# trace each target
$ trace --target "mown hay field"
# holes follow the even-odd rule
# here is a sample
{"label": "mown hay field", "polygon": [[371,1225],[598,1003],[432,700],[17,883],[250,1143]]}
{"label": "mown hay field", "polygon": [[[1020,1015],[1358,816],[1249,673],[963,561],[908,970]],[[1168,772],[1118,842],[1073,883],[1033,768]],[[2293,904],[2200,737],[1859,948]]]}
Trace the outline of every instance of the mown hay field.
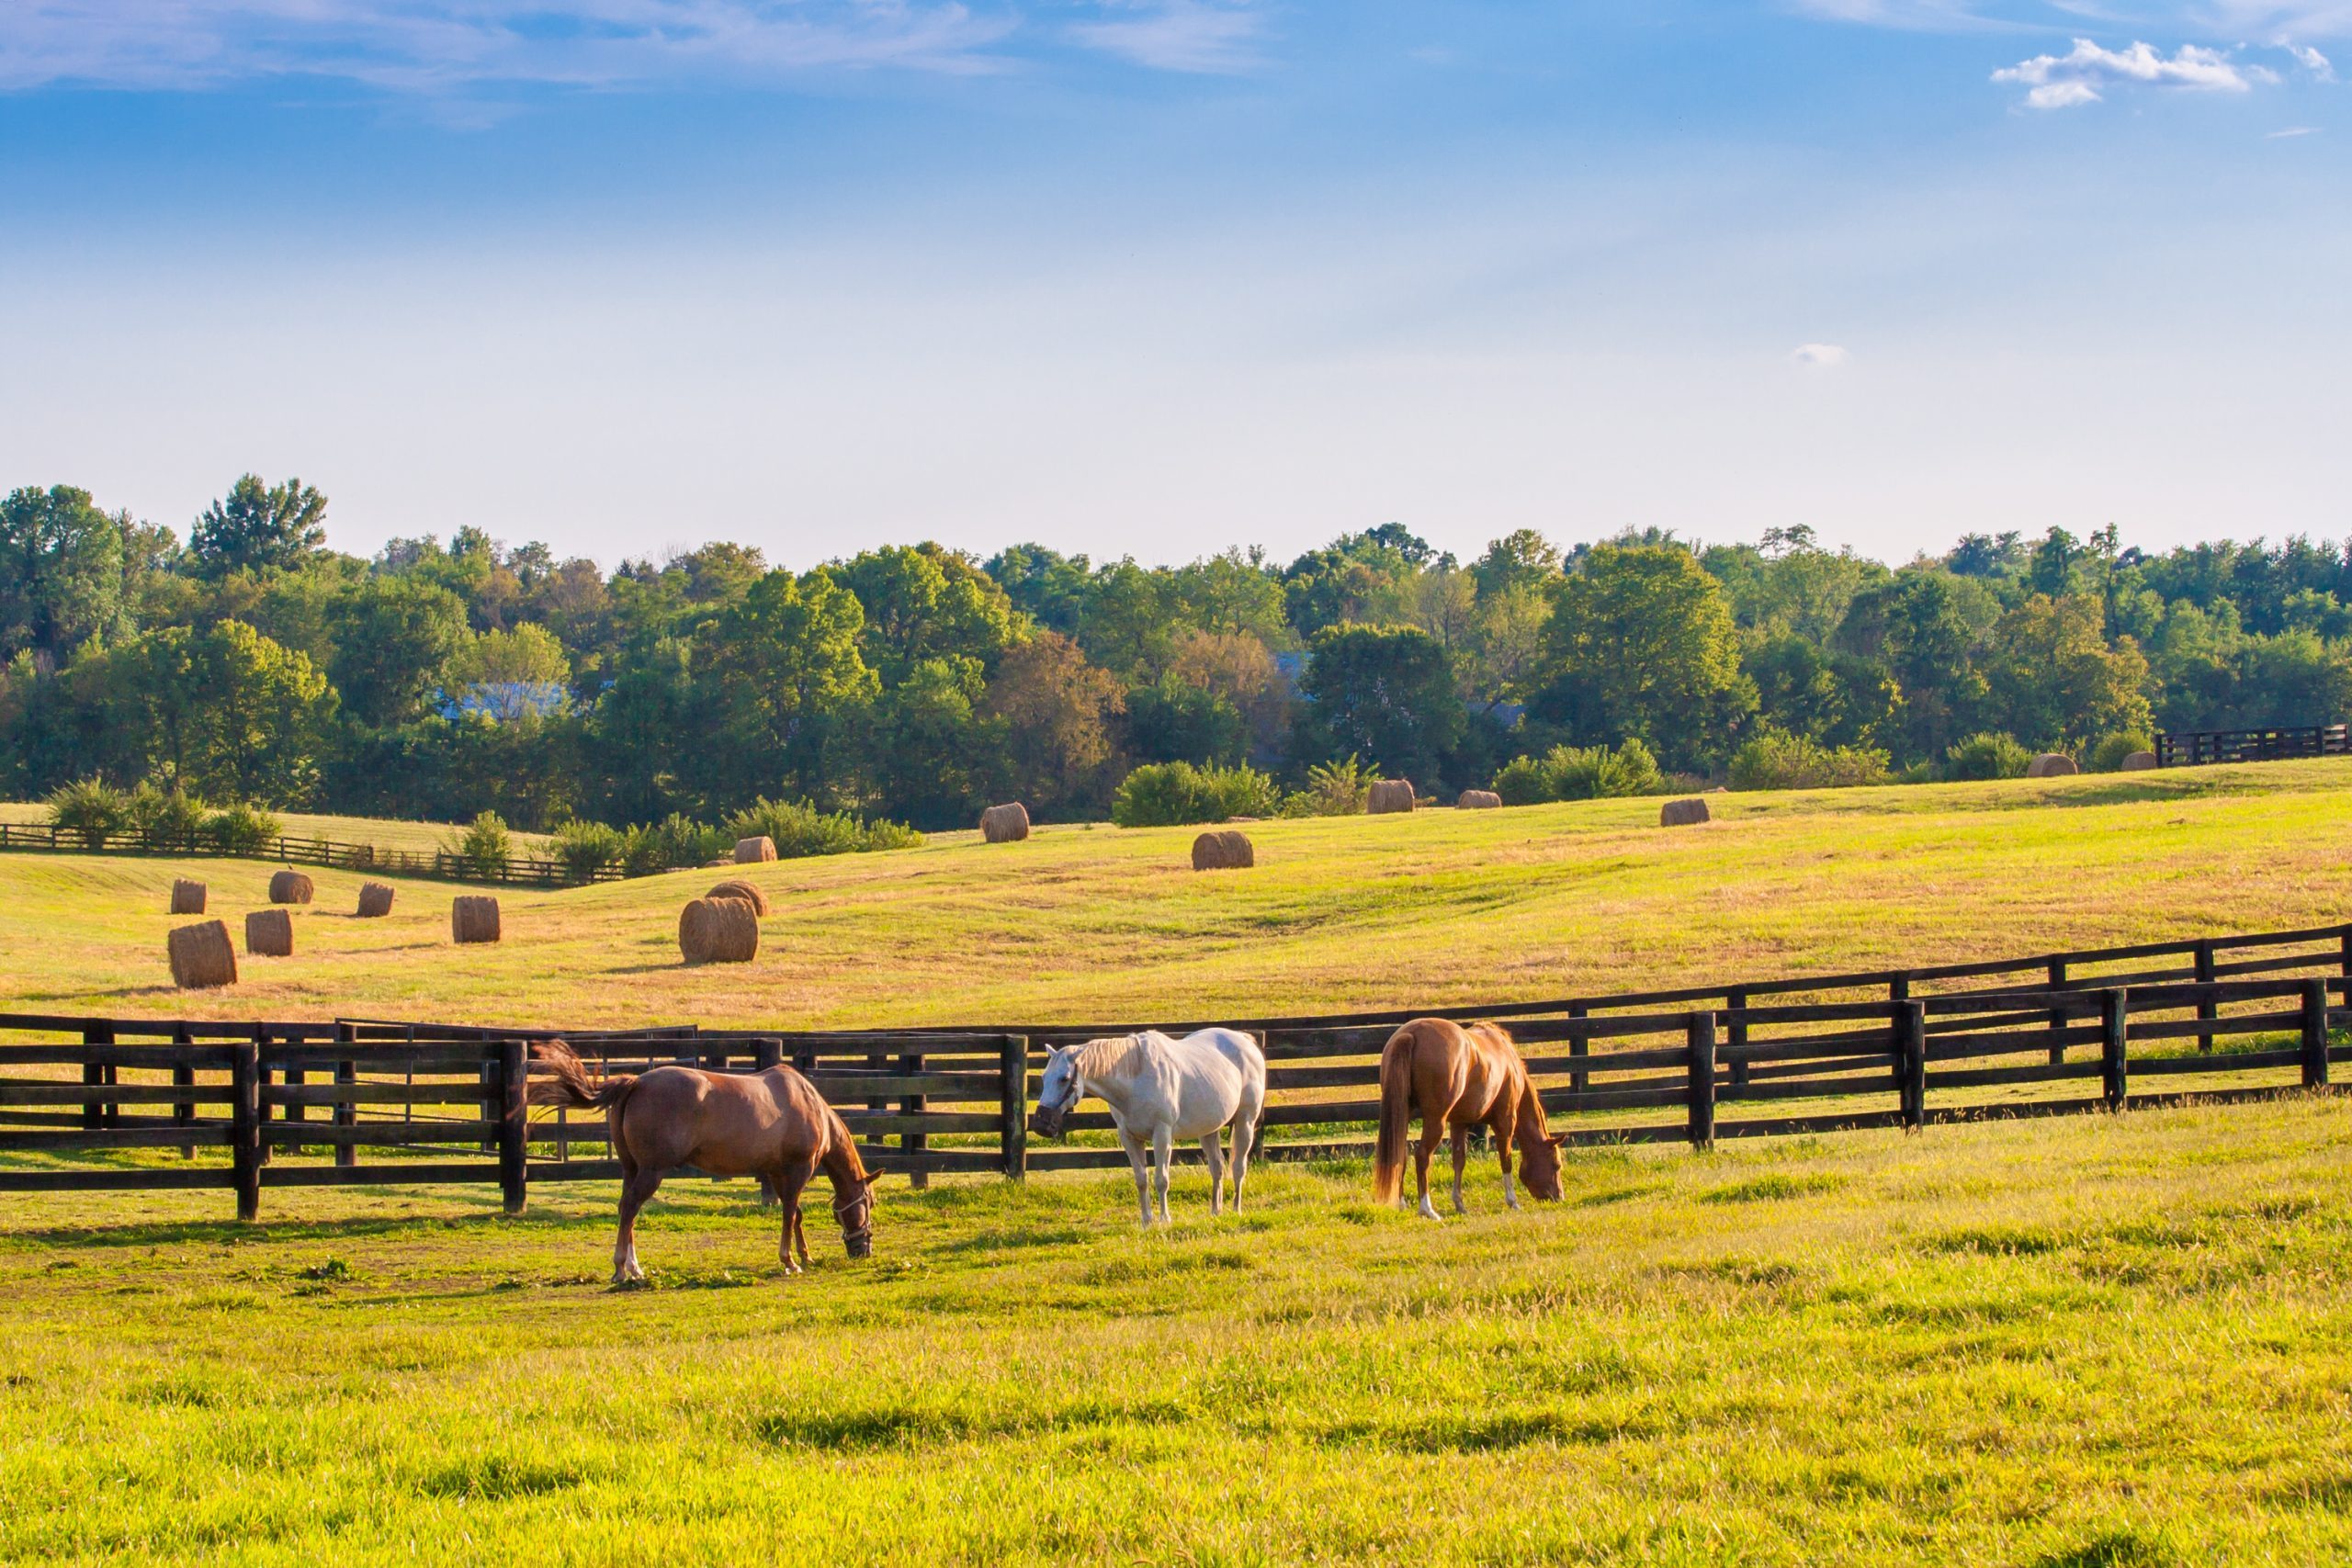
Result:
{"label": "mown hay field", "polygon": [[[815,1204],[812,1273],[787,1280],[749,1184],[673,1180],[639,1224],[648,1289],[610,1290],[611,1190],[543,1184],[512,1220],[489,1189],[271,1190],[259,1225],[230,1224],[226,1192],[0,1196],[0,1561],[146,1562],[1340,1562],[2131,1565],[2337,1562],[2352,1551],[2352,1101],[2300,1095],[2274,1101],[1725,1145],[1572,1151],[1564,1203],[1507,1214],[1491,1165],[1473,1167],[1469,1217],[1436,1224],[1369,1204],[1360,1164],[1261,1168],[1244,1214],[1211,1221],[1199,1170],[1179,1170],[1171,1231],[1138,1233],[1125,1175],[940,1179],[922,1193],[886,1179],[872,1261],[852,1264]],[[718,973],[678,964],[675,911],[719,873],[503,897],[506,939],[496,948],[450,946],[447,885],[403,880],[390,919],[351,919],[359,878],[322,873],[292,960],[247,959],[236,991],[185,998],[162,985],[171,877],[199,874],[232,923],[266,893],[266,864],[0,855],[0,977],[9,1007],[120,1013],[854,1023],[1307,1010],[1548,995],[2331,922],[2352,909],[2352,766],[2335,761],[2100,780],[1725,798],[1709,828],[1661,832],[1653,801],[1253,826],[1255,872],[1192,874],[1189,830],[1043,829],[1027,841],[746,867],[775,904],[756,963]]]}
{"label": "mown hay field", "polygon": [[[1043,828],[1023,843],[986,845],[968,835],[914,850],[697,871],[560,891],[502,888],[503,942],[458,950],[448,940],[451,884],[401,878],[390,919],[355,918],[361,874],[318,870],[292,959],[251,961],[233,992],[173,992],[163,960],[171,879],[188,874],[210,884],[210,913],[236,922],[266,899],[267,864],[219,860],[0,853],[0,1008],[164,1016],[380,1017],[583,1026],[661,1021],[750,1027],[1116,1021],[1506,1000],[1887,966],[2336,921],[2352,912],[2352,761],[2335,761],[1984,784],[1716,796],[1713,823],[1661,830],[1654,799],[1252,824],[1254,869],[1193,873],[1191,829]],[[774,905],[756,963],[715,972],[680,963],[677,912],[723,874],[756,882]]]}

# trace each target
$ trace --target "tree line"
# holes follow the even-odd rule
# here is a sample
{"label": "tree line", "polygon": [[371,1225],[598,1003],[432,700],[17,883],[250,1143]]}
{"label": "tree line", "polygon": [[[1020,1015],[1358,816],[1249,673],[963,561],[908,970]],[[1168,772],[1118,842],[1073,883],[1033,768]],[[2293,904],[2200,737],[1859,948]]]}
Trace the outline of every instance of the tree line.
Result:
{"label": "tree line", "polygon": [[1356,768],[1411,779],[1426,794],[1500,783],[1515,799],[1659,787],[1674,774],[1749,785],[1853,783],[2008,772],[2042,748],[2111,761],[2154,731],[2334,722],[2352,711],[2352,555],[2333,544],[2211,542],[2153,555],[2121,544],[2117,532],[1977,535],[1896,567],[1820,547],[1809,528],[1772,529],[1757,545],[1696,545],[1652,529],[1562,549],[1533,530],[1511,532],[1465,563],[1392,522],[1279,563],[1252,548],[1163,568],[1013,544],[984,560],[930,543],[874,548],[800,572],[771,567],[758,548],[726,542],[613,569],[461,526],[449,537],[396,538],[370,559],[325,547],[326,498],[310,485],[243,476],[179,536],[66,486],[17,488],[0,503],[0,794],[23,798],[91,777],[264,806],[452,820],[492,810],[517,826],[721,819],[769,797],[934,827],[966,825],[984,802],[1019,797],[1045,819],[1103,817],[1137,768],[1179,764],[1249,802],[1329,799]]}

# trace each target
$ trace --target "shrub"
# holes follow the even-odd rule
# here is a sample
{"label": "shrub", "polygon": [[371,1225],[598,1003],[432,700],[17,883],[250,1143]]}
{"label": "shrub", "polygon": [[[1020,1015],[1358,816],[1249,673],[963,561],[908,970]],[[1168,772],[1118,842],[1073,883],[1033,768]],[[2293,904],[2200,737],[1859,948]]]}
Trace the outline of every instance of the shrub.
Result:
{"label": "shrub", "polygon": [[192,844],[202,831],[206,814],[203,805],[176,788],[166,790],[151,782],[142,783],[126,797],[130,824],[144,833],[151,844],[183,846]]}
{"label": "shrub", "polygon": [[51,826],[79,836],[85,849],[102,852],[108,839],[130,825],[130,800],[125,794],[96,776],[60,786],[47,800]]}
{"label": "shrub", "polygon": [[568,880],[582,883],[592,882],[599,872],[623,863],[629,841],[622,832],[603,823],[573,819],[561,825],[554,834],[553,857],[563,866]]}
{"label": "shrub", "polygon": [[1662,794],[1667,784],[1652,753],[1639,739],[1628,739],[1616,748],[1555,746],[1540,759],[1523,756],[1504,766],[1492,785],[1507,806],[1558,801]]}
{"label": "shrub", "polygon": [[719,830],[675,811],[658,823],[630,829],[625,838],[624,861],[634,874],[705,865],[724,853],[733,842]]}
{"label": "shrub", "polygon": [[1732,760],[1729,772],[1731,787],[1741,790],[1844,787],[1886,784],[1890,778],[1889,757],[1883,750],[1855,747],[1826,748],[1814,739],[1767,727],[1742,744]]}
{"label": "shrub", "polygon": [[247,803],[237,803],[217,809],[204,818],[203,833],[221,852],[233,855],[251,855],[258,853],[267,842],[280,834],[282,825],[277,818]]}
{"label": "shrub", "polygon": [[917,846],[923,841],[922,835],[905,825],[888,821],[866,821],[845,812],[821,812],[810,802],[774,802],[762,798],[729,818],[718,837],[722,846],[744,839],[763,836],[773,840],[779,860]]}
{"label": "shrub", "polygon": [[1987,780],[2022,777],[2034,755],[2006,732],[1983,732],[1965,739],[1948,750],[1945,777],[1954,780]]}
{"label": "shrub", "polygon": [[1380,778],[1378,767],[1363,763],[1356,753],[1344,759],[1308,767],[1306,788],[1285,795],[1276,809],[1284,817],[1350,816],[1363,813],[1372,784]]}
{"label": "shrub", "polygon": [[461,834],[444,841],[444,850],[454,857],[464,871],[481,879],[493,879],[505,869],[511,852],[511,832],[498,813],[484,809]]}
{"label": "shrub", "polygon": [[2109,734],[2101,738],[2090,750],[2087,770],[2095,773],[2120,773],[2126,756],[2137,751],[2154,751],[2154,738],[2142,731],[2127,730]]}
{"label": "shrub", "polygon": [[1185,761],[1148,764],[1133,771],[1115,791],[1111,812],[1113,822],[1123,827],[1134,827],[1221,822],[1237,816],[1268,816],[1281,808],[1281,802],[1271,777],[1245,765],[1233,768],[1200,768]]}

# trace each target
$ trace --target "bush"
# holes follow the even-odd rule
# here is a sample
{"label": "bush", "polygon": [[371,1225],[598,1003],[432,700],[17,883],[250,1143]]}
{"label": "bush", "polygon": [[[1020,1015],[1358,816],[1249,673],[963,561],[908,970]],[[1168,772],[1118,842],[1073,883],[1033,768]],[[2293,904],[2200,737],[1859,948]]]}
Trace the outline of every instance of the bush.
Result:
{"label": "bush", "polygon": [[625,861],[629,840],[621,831],[601,823],[573,819],[561,825],[554,834],[553,857],[563,866],[568,880],[582,883],[592,882],[597,874]]}
{"label": "bush", "polygon": [[148,781],[139,785],[126,799],[130,824],[144,833],[152,845],[191,846],[203,830],[206,814],[204,806],[175,788],[167,791]]}
{"label": "bush", "polygon": [[1667,784],[1652,753],[1639,739],[1629,739],[1615,748],[1555,746],[1540,758],[1523,756],[1513,760],[1498,773],[1492,786],[1507,806],[1560,801],[1653,795],[1664,792]]}
{"label": "bush", "polygon": [[821,812],[810,802],[774,802],[762,798],[729,818],[719,837],[723,846],[743,839],[763,836],[772,839],[780,860],[917,846],[923,842],[922,835],[905,825],[888,821],[868,822],[844,812]]}
{"label": "bush", "polygon": [[1982,732],[1966,739],[1949,749],[1944,774],[1951,780],[1988,780],[2023,777],[2034,755],[2009,735],[2000,732]]}
{"label": "bush", "polygon": [[203,833],[223,854],[256,855],[269,840],[280,835],[281,824],[277,818],[247,803],[238,803],[215,810],[204,818]]}
{"label": "bush", "polygon": [[1292,818],[1359,815],[1363,811],[1372,784],[1380,778],[1379,768],[1363,763],[1356,753],[1342,760],[1308,767],[1306,788],[1284,795],[1276,809],[1280,815]]}
{"label": "bush", "polygon": [[494,811],[483,810],[462,833],[444,842],[444,848],[469,874],[490,881],[504,871],[511,853],[511,832],[503,818]]}
{"label": "bush", "polygon": [[720,830],[675,811],[659,823],[630,829],[625,837],[624,863],[632,874],[640,874],[707,864],[726,852],[732,843]]}
{"label": "bush", "polygon": [[1740,790],[1816,788],[1882,784],[1890,782],[1889,756],[1884,750],[1856,747],[1826,748],[1812,738],[1766,727],[1741,745],[1729,764],[1730,787]]}
{"label": "bush", "polygon": [[1114,794],[1111,819],[1121,828],[1222,822],[1237,816],[1269,816],[1281,809],[1282,803],[1271,777],[1245,765],[1233,768],[1199,768],[1185,761],[1148,764],[1132,771]]}
{"label": "bush", "polygon": [[79,836],[85,847],[92,852],[104,851],[108,839],[131,825],[130,798],[122,792],[96,776],[60,786],[48,799],[49,821],[53,828]]}
{"label": "bush", "polygon": [[2143,731],[2128,730],[2108,734],[2098,741],[2089,753],[2087,770],[2096,773],[2120,772],[2125,757],[2136,751],[2154,751],[2154,739]]}

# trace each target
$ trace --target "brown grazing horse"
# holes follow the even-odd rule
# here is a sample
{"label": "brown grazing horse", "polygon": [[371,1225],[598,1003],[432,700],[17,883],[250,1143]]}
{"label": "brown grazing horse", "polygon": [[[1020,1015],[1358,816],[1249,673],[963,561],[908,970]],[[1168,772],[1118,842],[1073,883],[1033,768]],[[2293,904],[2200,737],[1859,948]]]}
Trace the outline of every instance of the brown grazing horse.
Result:
{"label": "brown grazing horse", "polygon": [[868,1257],[872,1243],[872,1177],[864,1168],[848,1128],[808,1080],[783,1065],[751,1075],[716,1073],[665,1064],[639,1075],[616,1075],[594,1080],[571,1048],[557,1041],[535,1043],[533,1055],[550,1077],[533,1078],[527,1094],[530,1104],[606,1110],[609,1138],[625,1171],[613,1276],[615,1284],[644,1280],[634,1247],[636,1216],[670,1172],[688,1165],[713,1176],[754,1175],[782,1201],[784,1214],[780,1258],[788,1275],[809,1260],[800,1213],[800,1193],[820,1167],[834,1185],[833,1209],[850,1258]]}
{"label": "brown grazing horse", "polygon": [[1418,1110],[1423,1125],[1416,1155],[1420,1214],[1433,1220],[1440,1217],[1429,1200],[1430,1158],[1449,1126],[1452,1137],[1454,1212],[1463,1214],[1463,1180],[1469,1127],[1480,1124],[1491,1129],[1501,1165],[1506,1200],[1512,1209],[1520,1207],[1512,1180],[1512,1150],[1518,1149],[1530,1194],[1545,1201],[1562,1198],[1558,1136],[1546,1134],[1544,1112],[1516,1045],[1502,1029],[1486,1022],[1464,1028],[1450,1020],[1420,1019],[1401,1026],[1384,1048],[1380,1069],[1382,1105],[1375,1152],[1374,1187],[1376,1201],[1394,1201],[1400,1197],[1402,1166],[1410,1117]]}

